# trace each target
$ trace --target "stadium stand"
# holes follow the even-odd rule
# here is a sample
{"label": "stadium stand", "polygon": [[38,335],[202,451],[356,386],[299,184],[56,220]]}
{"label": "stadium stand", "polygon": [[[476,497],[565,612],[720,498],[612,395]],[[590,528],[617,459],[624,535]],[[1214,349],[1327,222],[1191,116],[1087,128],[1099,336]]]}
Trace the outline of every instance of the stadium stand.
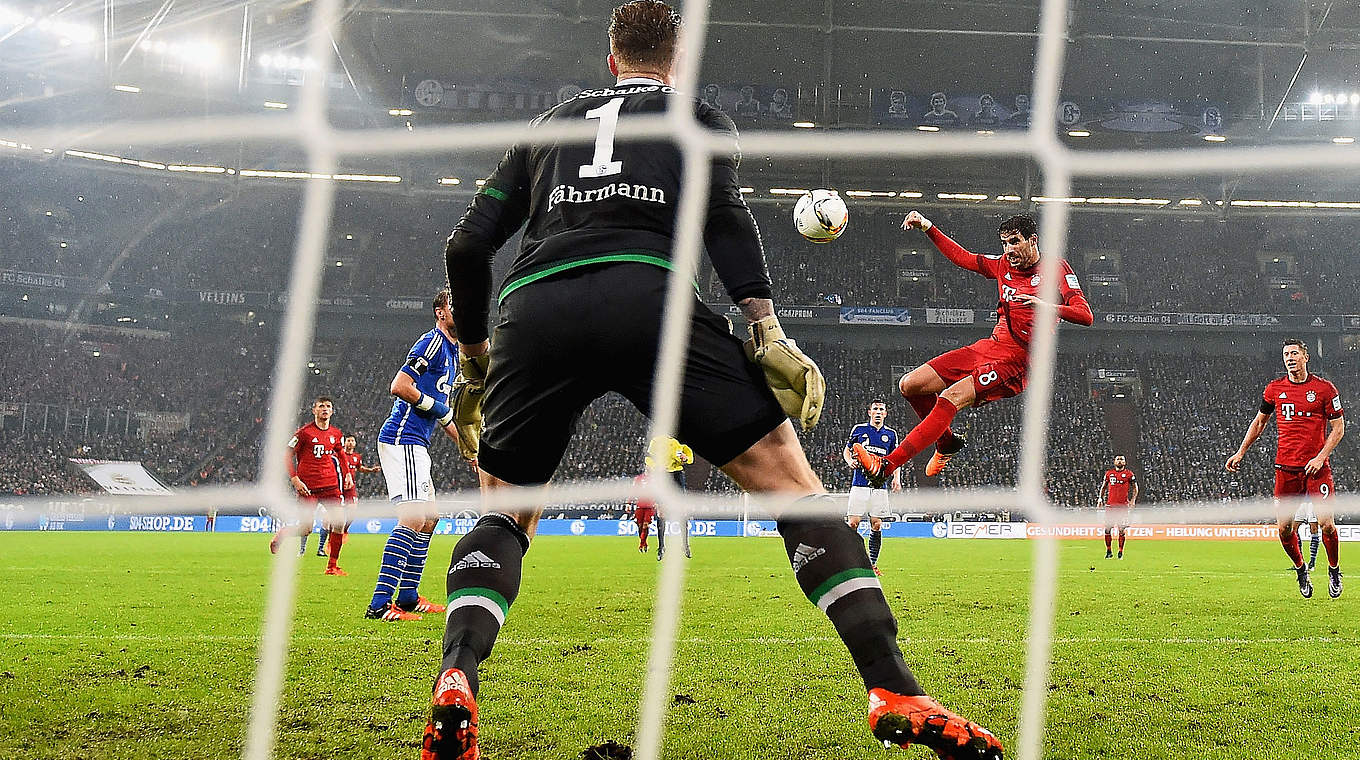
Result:
{"label": "stadium stand", "polygon": [[[68,457],[139,460],[173,486],[251,481],[256,475],[274,335],[235,324],[214,324],[199,331],[166,338],[99,337],[100,357],[85,351],[54,351],[59,333],[25,326],[0,325],[0,365],[7,376],[27,378],[25,383],[6,388],[0,402],[8,404],[0,439],[9,454],[0,460],[0,493],[79,493],[95,487],[65,462]],[[1198,356],[1192,366],[1183,361],[1176,343],[1163,352],[1063,352],[1057,375],[1048,459],[1048,491],[1055,503],[1092,507],[1098,477],[1113,454],[1100,395],[1087,386],[1088,368],[1132,365],[1142,376],[1143,389],[1136,399],[1139,449],[1129,454],[1142,476],[1143,503],[1236,498],[1269,494],[1271,430],[1238,476],[1223,472],[1222,462],[1239,442],[1264,381],[1281,373],[1273,357]],[[820,427],[803,437],[814,467],[831,489],[845,488],[848,474],[840,455],[844,433],[861,420],[867,400],[878,395],[890,400],[889,424],[905,432],[915,421],[911,411],[893,391],[902,353],[809,342],[806,348],[820,363],[832,389]],[[405,345],[399,339],[344,341],[319,341],[306,395],[328,394],[336,401],[336,425],[359,436],[361,449],[373,459],[375,435],[392,402],[385,390]],[[970,439],[969,449],[934,483],[910,471],[905,484],[910,487],[1013,486],[1016,479],[1023,404],[1009,400],[963,413],[958,424]],[[592,406],[579,422],[579,433],[559,471],[559,477],[623,477],[640,471],[645,434],[644,419],[620,397],[608,396]],[[186,412],[189,428],[175,433],[105,423],[120,411]],[[435,478],[438,489],[475,487],[475,473],[458,459],[452,447],[435,442]],[[1360,358],[1315,363],[1315,369],[1345,390],[1360,387]],[[1360,472],[1360,447],[1347,438],[1334,456],[1339,490],[1355,490],[1350,474]],[[386,496],[381,476],[360,477],[363,496]],[[702,486],[710,490],[734,490],[725,477],[715,471]],[[44,357],[38,372],[28,372],[33,357]],[[11,411],[25,404],[30,411],[26,420]],[[70,399],[65,407],[48,406],[53,399]]]}

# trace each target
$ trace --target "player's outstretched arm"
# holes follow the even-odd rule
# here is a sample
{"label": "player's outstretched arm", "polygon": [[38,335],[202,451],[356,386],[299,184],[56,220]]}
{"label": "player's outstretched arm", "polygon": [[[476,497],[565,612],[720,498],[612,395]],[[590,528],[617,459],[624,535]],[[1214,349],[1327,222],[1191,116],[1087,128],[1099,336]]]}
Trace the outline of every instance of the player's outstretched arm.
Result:
{"label": "player's outstretched arm", "polygon": [[904,230],[918,228],[924,231],[937,249],[956,265],[964,269],[988,276],[993,276],[984,268],[980,256],[965,249],[938,229],[932,222],[917,211],[913,210],[907,214],[902,224]]}
{"label": "player's outstretched arm", "polygon": [[1267,411],[1259,411],[1251,423],[1238,450],[1228,458],[1225,466],[1228,471],[1237,472],[1247,451],[1251,447],[1264,431],[1269,415]]}

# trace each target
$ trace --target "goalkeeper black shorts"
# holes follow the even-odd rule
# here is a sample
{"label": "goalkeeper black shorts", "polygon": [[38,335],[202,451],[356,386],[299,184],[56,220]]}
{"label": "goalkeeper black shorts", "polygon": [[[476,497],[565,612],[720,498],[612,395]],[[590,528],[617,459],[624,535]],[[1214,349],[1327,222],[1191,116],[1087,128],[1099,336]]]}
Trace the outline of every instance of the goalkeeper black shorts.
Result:
{"label": "goalkeeper black shorts", "polygon": [[[561,460],[580,415],[593,400],[615,390],[649,417],[668,270],[644,263],[612,263],[569,270],[513,290],[501,304],[500,319],[491,337],[492,358],[483,408],[484,428],[479,451],[479,466],[489,474],[515,485],[536,485],[548,482]],[[746,359],[740,341],[729,332],[727,320],[695,301],[686,359],[677,437],[717,467],[730,462],[787,419],[758,367]]]}

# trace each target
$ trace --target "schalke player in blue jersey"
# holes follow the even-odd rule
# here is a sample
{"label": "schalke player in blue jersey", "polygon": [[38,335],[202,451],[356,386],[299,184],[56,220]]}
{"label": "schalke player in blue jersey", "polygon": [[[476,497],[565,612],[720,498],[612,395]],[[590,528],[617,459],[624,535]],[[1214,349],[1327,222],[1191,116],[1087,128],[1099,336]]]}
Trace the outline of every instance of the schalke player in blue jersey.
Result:
{"label": "schalke player in blue jersey", "polygon": [[446,608],[419,595],[419,585],[431,539],[437,520],[429,452],[430,437],[440,429],[455,442],[459,441],[448,402],[449,388],[457,367],[457,349],[453,331],[449,289],[438,292],[432,303],[436,326],[416,340],[389,388],[395,398],[391,412],[380,433],[378,447],[381,469],[387,482],[389,498],[397,504],[399,520],[384,549],[375,591],[365,617],[390,621],[421,620],[419,613],[442,613]]}
{"label": "schalke player in blue jersey", "polygon": [[[858,443],[871,452],[890,452],[897,447],[898,435],[894,430],[884,425],[887,411],[884,400],[875,398],[871,401],[867,410],[868,422],[854,426],[842,455],[853,471],[847,515],[850,527],[857,530],[864,514],[869,513],[871,530],[868,542],[868,553],[875,573],[880,574],[877,565],[882,539],[882,519],[889,515],[887,490],[889,481],[876,488],[871,486],[858,462],[853,455],[851,447]],[[890,480],[892,491],[901,491],[900,469],[894,471]]]}

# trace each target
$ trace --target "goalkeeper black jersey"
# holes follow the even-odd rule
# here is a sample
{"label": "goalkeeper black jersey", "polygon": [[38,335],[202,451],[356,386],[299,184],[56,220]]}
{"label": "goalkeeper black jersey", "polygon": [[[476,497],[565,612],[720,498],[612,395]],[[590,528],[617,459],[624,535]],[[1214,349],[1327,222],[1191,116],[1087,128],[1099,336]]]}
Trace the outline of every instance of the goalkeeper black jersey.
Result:
{"label": "goalkeeper black jersey", "polygon": [[531,126],[584,122],[596,127],[594,143],[559,144],[554,141],[533,141],[510,148],[473,200],[448,241],[447,262],[455,323],[460,342],[471,344],[486,339],[492,257],[527,220],[521,246],[499,293],[501,298],[516,289],[573,268],[621,262],[642,262],[670,269],[682,173],[682,157],[677,145],[664,141],[615,139],[617,123],[632,114],[662,114],[674,98],[690,101],[701,124],[732,139],[731,152],[714,157],[704,242],[716,271],[733,300],[770,297],[770,282],[756,225],[741,194],[738,179],[737,131],[730,117],[653,79],[633,78],[609,87],[588,90],[536,117]]}

